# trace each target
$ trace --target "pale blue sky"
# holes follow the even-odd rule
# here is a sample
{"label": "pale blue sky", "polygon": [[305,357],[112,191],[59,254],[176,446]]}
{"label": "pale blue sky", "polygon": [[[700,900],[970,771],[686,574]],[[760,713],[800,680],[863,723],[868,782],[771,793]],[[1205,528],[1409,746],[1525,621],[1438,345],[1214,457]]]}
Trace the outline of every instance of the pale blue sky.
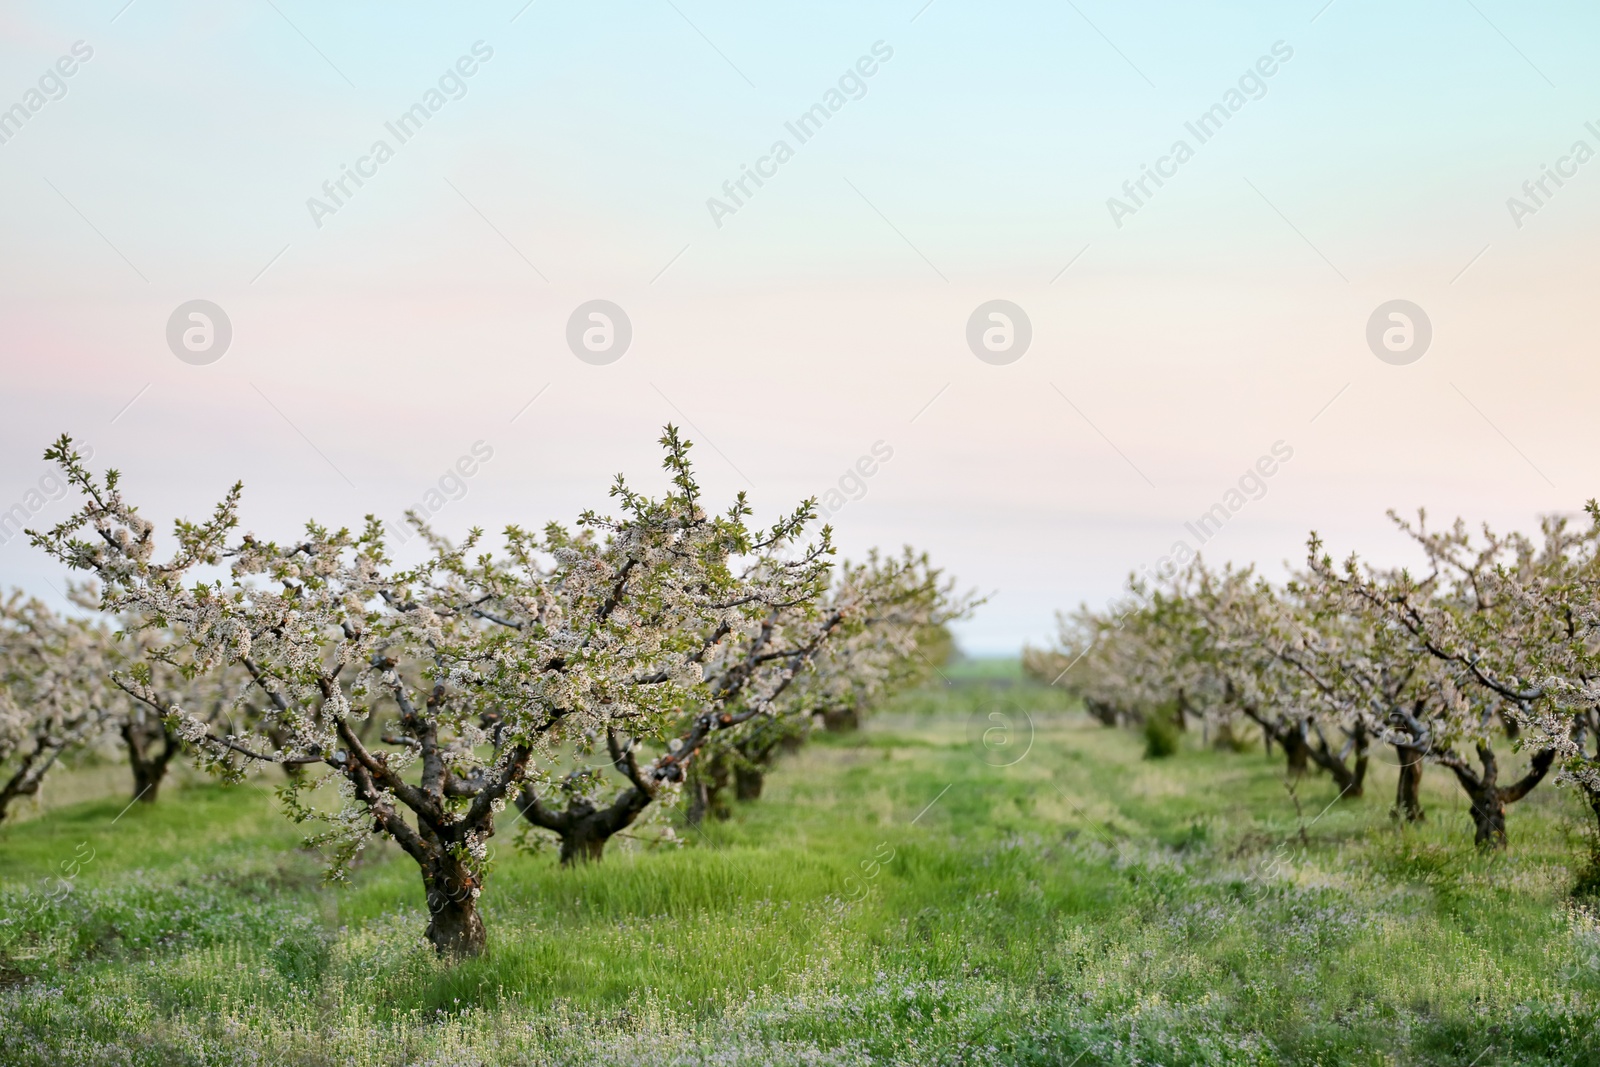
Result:
{"label": "pale blue sky", "polygon": [[[1386,551],[1382,509],[1420,505],[1508,522],[1581,503],[1600,488],[1600,464],[1570,442],[1596,395],[1591,316],[1600,161],[1581,168],[1519,230],[1505,202],[1600,120],[1597,11],[1578,4],[1036,4],[806,4],[785,8],[679,0],[621,4],[315,5],[296,0],[112,3],[15,3],[0,14],[0,110],[19,102],[78,40],[94,54],[0,149],[0,352],[7,384],[0,428],[0,512],[25,498],[45,442],[64,429],[92,441],[158,519],[203,511],[234,477],[247,479],[247,521],[263,533],[402,510],[476,440],[496,455],[437,519],[446,530],[569,517],[597,503],[619,468],[650,485],[660,424],[686,421],[713,490],[747,489],[769,512],[827,487],[879,439],[896,453],[835,520],[846,549],[914,542],[995,598],[962,633],[969,648],[996,653],[1048,637],[1053,609],[1112,595],[1123,573],[1155,558],[1278,439],[1297,454],[1206,551],[1271,561],[1294,556],[1313,525],[1339,547]],[[1252,99],[1119,229],[1105,204],[1280,41],[1294,50]],[[494,56],[319,229],[305,205],[480,40]],[[894,56],[719,229],[705,205],[881,41]],[[1362,340],[1368,314],[1394,297],[1418,301],[1434,320],[1435,347],[1413,367],[1380,364]],[[563,342],[567,315],[594,297],[617,301],[634,320],[634,348],[605,368],[580,363]],[[993,297],[1018,302],[1033,319],[1034,347],[1011,366],[980,364],[963,341],[967,315]],[[233,348],[210,367],[180,363],[163,338],[172,309],[196,297],[216,301],[233,320]],[[44,590],[60,577],[17,538],[0,546],[0,581]]]}

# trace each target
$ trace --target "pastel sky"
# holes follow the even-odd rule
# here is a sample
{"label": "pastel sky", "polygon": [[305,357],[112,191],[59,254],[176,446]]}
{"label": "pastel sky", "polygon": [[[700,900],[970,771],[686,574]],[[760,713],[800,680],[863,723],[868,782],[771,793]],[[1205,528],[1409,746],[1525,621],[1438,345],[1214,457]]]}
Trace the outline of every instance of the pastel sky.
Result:
{"label": "pastel sky", "polygon": [[[660,490],[658,435],[669,420],[685,427],[714,500],[746,489],[764,517],[835,487],[863,456],[890,451],[831,518],[846,555],[911,542],[991,599],[959,633],[968,651],[1001,655],[1050,638],[1055,610],[1112,597],[1128,572],[1158,560],[1278,442],[1293,452],[1205,546],[1207,555],[1282,567],[1316,528],[1335,551],[1403,558],[1383,512],[1390,507],[1522,526],[1600,494],[1600,456],[1588,432],[1600,385],[1594,328],[1600,165],[1573,146],[1600,151],[1599,9],[1574,3],[1420,2],[975,4],[961,0],[761,5],[688,0],[433,5],[254,0],[10,3],[0,10],[0,361],[0,512],[21,506],[33,526],[56,521],[70,505],[38,496],[43,447],[63,430],[90,444],[153,519],[203,514],[236,478],[246,482],[245,524],[265,536],[291,537],[306,518],[351,525],[370,512],[395,521],[479,442],[492,453],[433,518],[443,532],[561,519],[601,506],[614,473]],[[973,310],[995,299],[1016,303],[1032,323],[1029,349],[1004,366],[979,360],[966,341]],[[592,366],[568,349],[568,318],[596,298],[625,309],[633,340],[619,360]],[[1429,349],[1405,366],[1381,361],[1367,343],[1368,318],[1390,300],[1414,302],[1432,324]],[[232,324],[228,351],[203,366],[179,360],[168,344],[168,318],[190,300],[213,301]],[[0,582],[55,597],[63,576],[0,521]],[[707,206],[782,139],[793,153],[728,214]],[[324,212],[307,207],[383,139],[394,153]],[[1193,154],[1133,200],[1123,190],[1182,139]],[[1185,128],[1233,90],[1240,105],[1203,145]],[[433,91],[439,106],[403,145],[386,127]],[[829,99],[840,105],[803,144],[784,125]]]}

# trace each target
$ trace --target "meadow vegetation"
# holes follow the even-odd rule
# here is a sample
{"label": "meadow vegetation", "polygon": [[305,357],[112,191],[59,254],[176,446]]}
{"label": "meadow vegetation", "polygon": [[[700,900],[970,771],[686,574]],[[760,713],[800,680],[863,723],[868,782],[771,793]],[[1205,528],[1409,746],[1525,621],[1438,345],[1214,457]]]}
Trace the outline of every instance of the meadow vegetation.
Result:
{"label": "meadow vegetation", "polygon": [[[1186,730],[1170,758],[1150,760],[1140,733],[1104,727],[1059,689],[1020,680],[1014,666],[983,663],[902,694],[854,733],[824,733],[777,763],[762,795],[682,833],[682,845],[623,839],[602,864],[570,865],[503,845],[492,859],[495,892],[483,906],[496,935],[482,956],[452,965],[425,941],[414,867],[392,844],[369,850],[342,887],[322,883],[323,862],[279,814],[268,775],[230,786],[195,782],[155,806],[109,797],[28,813],[0,830],[6,924],[0,928],[0,1063],[98,1063],[493,1064],[505,1063],[1600,1064],[1600,920],[1581,887],[1592,841],[1586,808],[1570,790],[1536,790],[1522,805],[1505,851],[1475,849],[1466,798],[1437,770],[1424,775],[1425,823],[1391,822],[1385,796],[1398,770],[1375,758],[1371,796],[1342,802],[1327,775],[1293,778],[1259,747],[1220,751]],[[60,892],[61,865],[85,842],[94,856]]]}
{"label": "meadow vegetation", "polygon": [[49,450],[82,506],[32,542],[80,576],[66,615],[19,594],[0,602],[0,1064],[1063,1064],[1600,1064],[1600,506],[1587,528],[1548,518],[1536,537],[1400,522],[1426,562],[1417,572],[1333,561],[1313,534],[1305,566],[1277,584],[1250,568],[1179,561],[1108,606],[1063,616],[1056,644],[1008,661],[957,657],[950,628],[982,603],[912,548],[840,562],[812,499],[758,528],[743,493],[717,511],[697,484],[687,442],[669,425],[661,437],[667,491],[650,497],[617,478],[612,513],[449,541],[412,516],[425,558],[400,566],[376,517],[356,531],[309,522],[289,541],[237,532],[241,486],[162,543],[111,471],[96,475],[65,437]]}

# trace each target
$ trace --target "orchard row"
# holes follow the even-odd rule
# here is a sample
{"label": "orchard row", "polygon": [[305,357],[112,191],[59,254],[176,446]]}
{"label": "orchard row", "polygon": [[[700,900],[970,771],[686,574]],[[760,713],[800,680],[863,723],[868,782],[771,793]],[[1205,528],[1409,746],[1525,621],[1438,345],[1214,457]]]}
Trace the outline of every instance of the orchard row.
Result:
{"label": "orchard row", "polygon": [[0,814],[13,798],[32,793],[65,751],[120,738],[133,770],[135,795],[152,801],[172,760],[191,759],[227,780],[267,764],[282,769],[289,815],[321,827],[309,840],[329,854],[338,877],[376,836],[393,840],[418,866],[430,919],[426,935],[443,955],[476,955],[487,944],[479,904],[491,863],[489,840],[507,819],[522,827],[524,844],[558,843],[563,864],[599,860],[617,834],[671,843],[673,809],[691,822],[726,809],[726,789],[753,800],[772,761],[816,729],[851,725],[894,688],[917,682],[948,649],[946,624],[974,606],[920,553],[870,554],[861,563],[835,562],[830,527],[817,528],[815,500],[758,529],[742,492],[722,512],[709,511],[689,460],[690,445],[670,425],[661,440],[671,489],[658,498],[637,493],[620,476],[610,490],[615,515],[585,512],[573,526],[507,527],[492,547],[477,528],[456,544],[410,515],[426,557],[406,567],[390,558],[392,533],[373,517],[358,532],[309,522],[300,536],[280,542],[238,532],[239,484],[201,521],[179,521],[161,555],[153,525],[124,497],[117,471],[95,476],[65,436],[46,453],[81,497],[79,510],[51,530],[30,531],[33,543],[85,578],[73,591],[85,614],[63,616],[19,595],[6,602],[0,624]]}
{"label": "orchard row", "polygon": [[[1063,618],[1056,648],[1028,651],[1024,664],[1034,676],[1069,687],[1103,722],[1144,725],[1157,744],[1161,733],[1197,721],[1225,742],[1238,742],[1252,725],[1283,752],[1290,771],[1325,770],[1348,798],[1362,795],[1371,755],[1390,752],[1400,769],[1394,815],[1410,822],[1425,818],[1418,787],[1428,764],[1447,770],[1467,796],[1480,847],[1505,847],[1507,808],[1547,779],[1579,790],[1600,819],[1600,510],[1591,502],[1587,524],[1547,517],[1536,535],[1470,530],[1461,520],[1444,530],[1390,516],[1421,553],[1416,569],[1367,566],[1355,554],[1337,564],[1313,533],[1305,565],[1282,584],[1270,582],[1250,567],[1214,569],[1195,558],[1163,581],[1130,580],[1126,596],[1103,612],[1085,608]],[[1529,754],[1524,774],[1502,782],[1500,756],[1508,746]]]}

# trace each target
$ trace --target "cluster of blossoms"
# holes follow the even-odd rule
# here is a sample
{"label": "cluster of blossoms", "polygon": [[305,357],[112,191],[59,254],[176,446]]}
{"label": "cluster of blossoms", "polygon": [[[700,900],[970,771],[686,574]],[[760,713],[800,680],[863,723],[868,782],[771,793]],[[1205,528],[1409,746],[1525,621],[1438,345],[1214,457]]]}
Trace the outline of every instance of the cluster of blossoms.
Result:
{"label": "cluster of blossoms", "polygon": [[[1033,675],[1068,686],[1106,723],[1171,719],[1181,727],[1190,713],[1228,739],[1247,721],[1282,748],[1292,772],[1314,764],[1331,775],[1345,797],[1361,795],[1371,746],[1391,745],[1400,770],[1394,814],[1413,822],[1424,817],[1418,789],[1425,763],[1447,767],[1470,801],[1478,845],[1504,846],[1506,805],[1522,799],[1547,776],[1580,789],[1600,816],[1600,514],[1592,504],[1587,529],[1558,518],[1544,519],[1538,537],[1469,530],[1460,520],[1444,531],[1390,515],[1424,557],[1422,568],[1376,568],[1353,556],[1336,564],[1313,534],[1306,566],[1278,585],[1245,568],[1212,569],[1196,559],[1156,589],[1131,581],[1128,596],[1104,613],[1084,609],[1063,618],[1056,648],[1028,651],[1024,664]],[[1496,745],[1507,742],[1532,754],[1523,777],[1502,785]]]}
{"label": "cluster of blossoms", "polygon": [[[658,499],[635,492],[619,476],[611,491],[618,516],[585,512],[574,527],[506,528],[498,552],[484,547],[480,529],[454,545],[411,516],[429,551],[423,563],[402,569],[388,557],[383,525],[372,516],[358,533],[308,522],[302,536],[282,544],[237,531],[241,486],[235,485],[204,522],[177,521],[171,555],[157,559],[153,525],[124,499],[115,470],[97,479],[64,437],[46,453],[83,497],[81,509],[33,542],[97,583],[99,609],[119,619],[128,658],[109,672],[115,686],[157,721],[171,745],[186,746],[212,771],[235,779],[257,764],[277,764],[291,775],[285,794],[294,817],[326,824],[315,843],[331,846],[338,875],[375,834],[392,839],[419,866],[430,916],[428,936],[442,954],[474,955],[486,945],[479,905],[497,816],[511,802],[528,821],[561,836],[564,859],[598,857],[606,840],[683,782],[702,748],[781,715],[827,654],[872,630],[887,648],[905,649],[891,591],[937,577],[921,559],[834,571],[830,530],[806,539],[813,501],[759,531],[743,493],[720,515],[706,510],[682,438],[670,425],[661,440],[672,488]],[[592,803],[596,773],[580,764],[601,746],[628,786],[610,806]],[[326,782],[335,785],[342,801],[331,809],[306,795]],[[939,610],[917,616],[938,626]]]}
{"label": "cluster of blossoms", "polygon": [[118,706],[107,676],[112,648],[111,635],[107,627],[90,621],[62,617],[38,601],[15,592],[0,603],[0,821],[15,800],[37,794],[46,774],[68,750],[98,739],[111,721]]}
{"label": "cluster of blossoms", "polygon": [[897,558],[872,552],[863,563],[839,563],[808,598],[773,601],[722,636],[704,662],[705,687],[684,708],[671,729],[665,752],[642,772],[633,758],[639,738],[607,738],[612,765],[627,781],[609,803],[595,805],[604,780],[590,768],[581,768],[561,783],[566,810],[554,810],[531,786],[525,787],[518,808],[532,825],[560,837],[562,861],[599,858],[609,837],[627,827],[652,804],[661,788],[686,785],[691,793],[686,818],[694,826],[709,812],[725,817],[728,811],[720,795],[733,778],[739,800],[759,798],[765,773],[781,752],[794,750],[817,725],[850,726],[891,691],[920,682],[949,651],[948,623],[967,614],[976,605],[922,555],[907,549]]}
{"label": "cluster of blossoms", "polygon": [[[66,616],[17,591],[0,604],[0,820],[17,798],[37,795],[47,773],[73,750],[122,747],[133,775],[132,799],[152,804],[174,760],[183,752],[185,737],[196,741],[223,716],[251,715],[247,701],[235,711],[241,678],[222,668],[201,673],[182,661],[145,660],[145,652],[165,638],[134,626],[116,631],[94,615],[101,599],[92,587],[70,587],[68,596],[82,612]],[[171,720],[155,708],[194,708],[195,715]]]}

